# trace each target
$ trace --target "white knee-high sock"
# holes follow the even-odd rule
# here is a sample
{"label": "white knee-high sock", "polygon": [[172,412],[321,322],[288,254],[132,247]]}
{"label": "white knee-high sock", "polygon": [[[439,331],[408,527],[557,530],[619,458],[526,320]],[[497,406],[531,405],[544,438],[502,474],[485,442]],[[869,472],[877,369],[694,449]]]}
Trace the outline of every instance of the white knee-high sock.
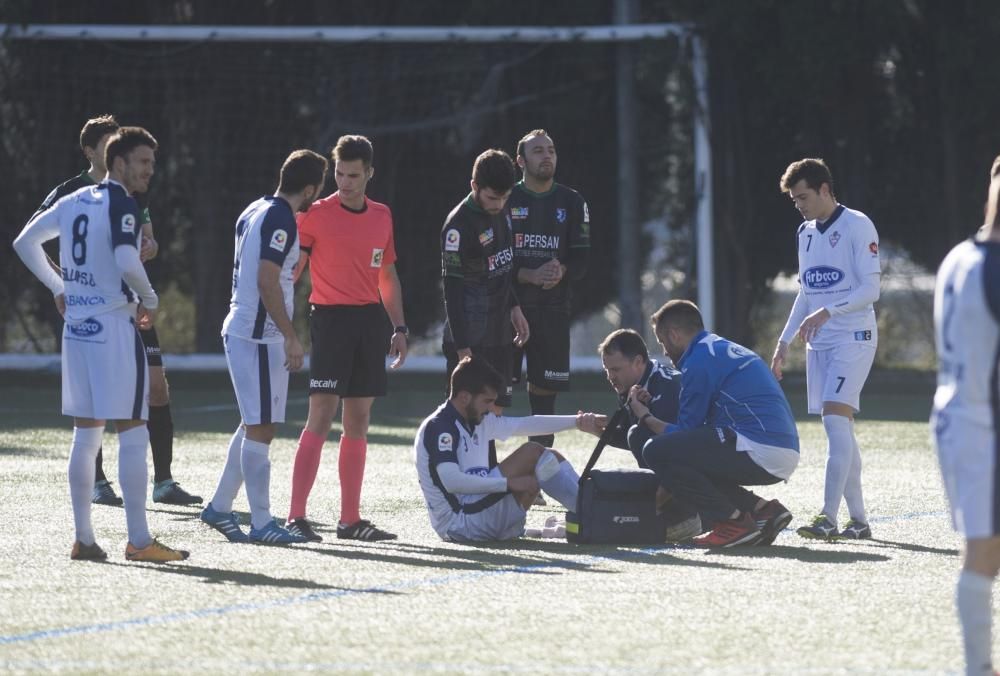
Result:
{"label": "white knee-high sock", "polygon": [[850,424],[853,447],[852,461],[844,489],[844,498],[851,518],[866,524],[867,519],[861,481],[862,462],[860,448],[855,433],[854,421],[850,420]]}
{"label": "white knee-high sock", "polygon": [[269,491],[270,468],[271,464],[268,455],[270,445],[244,438],[242,445],[241,463],[251,515],[251,523],[254,529],[264,528],[273,518],[270,512]]}
{"label": "white knee-high sock", "polygon": [[243,482],[243,473],[241,465],[242,446],[246,429],[240,424],[231,438],[226,461],[214,495],[210,503],[213,508],[219,512],[228,513],[232,511],[234,501],[238,495]]}
{"label": "white knee-high sock", "polygon": [[129,542],[134,546],[141,549],[149,545],[152,540],[148,527],[146,515],[146,505],[148,478],[148,469],[146,460],[149,441],[148,427],[144,424],[119,433],[119,481],[124,502]]}
{"label": "white knee-high sock", "polygon": [[959,577],[956,590],[956,605],[962,630],[967,675],[993,674],[991,654],[992,642],[992,591],[993,579],[970,570],[963,569]]}
{"label": "white knee-high sock", "polygon": [[[558,471],[544,479],[539,476],[539,485],[546,493],[559,502],[568,510],[573,511],[577,509],[577,498],[579,482],[579,477],[568,461],[558,461]],[[536,465],[543,467],[555,460],[555,455],[546,448]]]}
{"label": "white knee-high sock", "polygon": [[828,439],[828,457],[826,467],[823,514],[827,516],[832,523],[836,525],[840,504],[844,494],[844,490],[853,460],[854,450],[854,444],[850,418],[838,415],[824,415],[822,419]]}
{"label": "white knee-high sock", "polygon": [[91,503],[95,478],[95,460],[102,441],[104,427],[74,427],[73,439],[71,445],[68,467],[69,486],[75,526],[75,539],[90,546],[95,542],[91,518]]}

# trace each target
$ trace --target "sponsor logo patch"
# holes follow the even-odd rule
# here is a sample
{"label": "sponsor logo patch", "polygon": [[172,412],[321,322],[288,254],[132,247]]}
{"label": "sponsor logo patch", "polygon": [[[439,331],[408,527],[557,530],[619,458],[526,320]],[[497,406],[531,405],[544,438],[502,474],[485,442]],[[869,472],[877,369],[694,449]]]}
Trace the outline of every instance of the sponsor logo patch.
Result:
{"label": "sponsor logo patch", "polygon": [[584,202],[583,209],[583,224],[589,224],[590,219],[589,216],[589,210],[588,206],[586,202]]}
{"label": "sponsor logo patch", "polygon": [[814,289],[826,289],[836,285],[842,281],[845,277],[845,273],[838,269],[827,266],[818,266],[807,269],[802,276],[803,282],[807,288]]}
{"label": "sponsor logo patch", "polygon": [[136,220],[134,214],[127,213],[122,217],[121,226],[123,233],[133,234],[135,232],[135,228]]}
{"label": "sponsor logo patch", "polygon": [[513,259],[512,249],[508,247],[508,248],[502,250],[493,255],[489,256],[487,260],[488,264],[488,270],[491,272],[505,267],[510,265]]}
{"label": "sponsor logo patch", "polygon": [[494,239],[494,232],[492,228],[488,228],[488,229],[478,235],[479,243],[480,241],[481,246],[486,246],[491,243]]}
{"label": "sponsor logo patch", "polygon": [[641,519],[637,516],[631,515],[617,515],[612,517],[612,521],[619,524],[632,523],[639,523]]}
{"label": "sponsor logo patch", "polygon": [[514,236],[515,244],[515,248],[528,248],[554,250],[558,250],[560,245],[560,237],[557,235],[551,235],[528,233],[516,233]]}
{"label": "sponsor logo patch", "polygon": [[485,477],[489,475],[489,469],[485,467],[474,467],[466,470],[465,473],[471,475]]}
{"label": "sponsor logo patch", "polygon": [[544,372],[544,377],[549,380],[567,381],[569,377],[569,372],[561,372],[549,370],[545,369]]}
{"label": "sponsor logo patch", "polygon": [[831,248],[835,247],[839,241],[841,237],[839,231],[831,234],[829,241]]}
{"label": "sponsor logo patch", "polygon": [[310,379],[309,385],[310,389],[325,389],[332,390],[336,388],[339,380],[333,379]]}
{"label": "sponsor logo patch", "polygon": [[529,214],[529,207],[512,207],[510,210],[511,218],[520,220],[521,219],[526,219]]}
{"label": "sponsor logo patch", "polygon": [[869,330],[864,330],[862,331],[854,331],[854,337],[855,341],[872,341],[872,332]]}
{"label": "sponsor logo patch", "polygon": [[450,229],[446,232],[445,239],[445,251],[458,251],[460,244],[460,235],[457,229]]}
{"label": "sponsor logo patch", "polygon": [[94,306],[107,304],[103,296],[84,296],[71,294],[67,294],[65,298],[67,306]]}
{"label": "sponsor logo patch", "polygon": [[879,248],[877,242],[871,242],[869,245],[869,249],[872,254],[874,255],[878,255]]}
{"label": "sponsor logo patch", "polygon": [[740,345],[734,343],[730,343],[727,348],[727,354],[732,359],[740,359],[748,357],[753,354],[750,350]]}
{"label": "sponsor logo patch", "polygon": [[278,229],[272,234],[269,247],[278,251],[284,251],[285,246],[288,238],[288,233],[284,230]]}
{"label": "sponsor logo patch", "polygon": [[103,326],[98,320],[91,318],[77,324],[66,324],[67,329],[72,335],[83,338],[88,338],[93,337],[102,332]]}
{"label": "sponsor logo patch", "polygon": [[440,433],[438,440],[438,450],[441,452],[448,452],[452,451],[453,447],[453,436],[449,433]]}
{"label": "sponsor logo patch", "polygon": [[371,262],[370,266],[374,268],[381,268],[384,255],[384,249],[374,248],[372,254]]}

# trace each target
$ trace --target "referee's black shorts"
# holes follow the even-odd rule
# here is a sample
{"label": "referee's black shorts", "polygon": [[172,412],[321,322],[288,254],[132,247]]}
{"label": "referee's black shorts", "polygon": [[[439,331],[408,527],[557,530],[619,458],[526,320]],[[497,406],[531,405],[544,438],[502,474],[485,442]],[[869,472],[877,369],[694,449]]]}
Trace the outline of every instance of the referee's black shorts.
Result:
{"label": "referee's black shorts", "polygon": [[143,342],[147,364],[151,367],[163,367],[161,350],[155,326],[147,329],[138,329],[138,332]]}
{"label": "referee's black shorts", "polygon": [[538,387],[553,391],[569,391],[570,335],[570,321],[568,313],[553,308],[543,307],[521,307],[530,328],[530,338],[522,348],[514,348],[512,373],[514,383],[520,382],[521,378],[523,358],[527,357],[527,382]]}
{"label": "referee's black shorts", "polygon": [[311,350],[309,393],[335,394],[343,397],[377,397],[386,395],[387,385],[385,362],[391,333],[385,310],[380,303],[360,306],[339,305],[333,306],[313,305],[310,320]]}
{"label": "referee's black shorts", "polygon": [[[475,346],[471,348],[473,354],[486,360],[503,378],[505,391],[499,393],[495,405],[505,408],[512,404],[511,369],[513,345],[508,346]],[[460,360],[454,343],[444,342],[442,346],[446,361],[446,394],[450,397],[450,381],[451,375]]]}

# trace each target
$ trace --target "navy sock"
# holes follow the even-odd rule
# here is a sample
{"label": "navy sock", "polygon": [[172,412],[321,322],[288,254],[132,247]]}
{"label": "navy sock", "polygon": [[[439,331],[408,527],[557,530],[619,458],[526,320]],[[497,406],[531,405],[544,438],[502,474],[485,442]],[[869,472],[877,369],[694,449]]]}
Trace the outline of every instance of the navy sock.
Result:
{"label": "navy sock", "polygon": [[102,447],[99,448],[96,456],[95,469],[95,482],[106,481],[107,478],[103,468],[103,458]]}
{"label": "navy sock", "polygon": [[[546,395],[541,395],[529,391],[528,396],[532,415],[554,415],[556,394]],[[530,440],[538,443],[547,448],[551,448],[554,443],[554,434],[530,436]]]}
{"label": "navy sock", "polygon": [[148,425],[154,470],[154,483],[172,479],[171,471],[174,429],[169,403],[162,406],[150,406]]}

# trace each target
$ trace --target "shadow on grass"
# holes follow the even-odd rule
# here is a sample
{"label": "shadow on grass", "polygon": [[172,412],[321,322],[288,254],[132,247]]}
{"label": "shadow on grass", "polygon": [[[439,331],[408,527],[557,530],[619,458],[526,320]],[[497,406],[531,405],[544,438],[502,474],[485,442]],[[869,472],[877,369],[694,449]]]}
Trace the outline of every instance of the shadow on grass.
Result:
{"label": "shadow on grass", "polygon": [[811,547],[777,546],[773,545],[761,547],[735,547],[723,549],[708,549],[704,551],[706,555],[742,558],[774,558],[793,559],[805,562],[846,564],[862,562],[883,562],[890,561],[891,557],[880,554],[876,554],[854,550],[836,549],[823,547]]}
{"label": "shadow on grass", "polygon": [[[413,565],[446,569],[493,571],[499,572],[512,568],[521,568],[526,573],[552,574],[554,569],[600,573],[619,573],[615,571],[595,567],[592,559],[604,559],[648,565],[669,565],[736,570],[746,570],[732,565],[675,556],[669,552],[685,549],[668,545],[655,549],[620,548],[604,545],[582,546],[560,541],[544,541],[519,539],[505,542],[465,543],[451,547],[433,547],[403,542],[382,543],[380,547],[390,547],[398,551],[435,557],[439,560],[408,557],[378,555],[376,550],[364,545],[353,543],[338,543],[339,549],[322,552],[350,559],[386,560]],[[585,557],[577,560],[569,558],[551,558],[543,554],[552,554],[563,557]]]}
{"label": "shadow on grass", "polygon": [[[311,580],[275,577],[263,574],[188,565],[182,563],[178,565],[150,564],[142,566],[149,571],[198,578],[208,584],[227,584],[243,586],[272,587],[290,589],[325,590],[388,594],[399,594],[388,590],[370,589],[356,589],[324,584]],[[141,564],[134,562],[127,563],[107,562],[107,564],[132,569]]]}
{"label": "shadow on grass", "polygon": [[921,553],[937,554],[948,556],[957,556],[961,553],[958,549],[950,548],[946,549],[933,547],[911,543],[899,542],[874,538],[864,542],[865,546],[874,545],[881,547],[892,548]]}

